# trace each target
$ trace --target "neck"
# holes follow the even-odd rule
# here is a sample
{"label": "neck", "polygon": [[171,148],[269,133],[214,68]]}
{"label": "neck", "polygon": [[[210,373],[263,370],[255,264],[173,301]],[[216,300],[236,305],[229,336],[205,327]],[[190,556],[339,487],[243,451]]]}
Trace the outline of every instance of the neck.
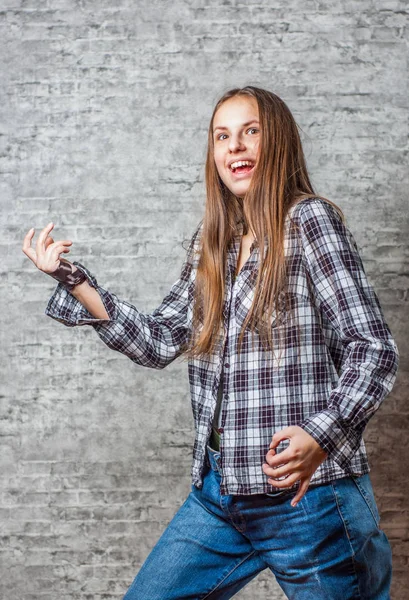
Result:
{"label": "neck", "polygon": [[248,221],[246,218],[247,217],[244,217],[243,228],[243,236],[255,237],[254,231],[250,228]]}

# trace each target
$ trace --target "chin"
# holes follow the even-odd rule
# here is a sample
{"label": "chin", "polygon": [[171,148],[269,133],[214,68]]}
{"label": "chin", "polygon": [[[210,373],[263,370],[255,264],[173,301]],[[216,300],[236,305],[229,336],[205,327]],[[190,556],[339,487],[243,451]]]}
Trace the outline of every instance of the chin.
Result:
{"label": "chin", "polygon": [[248,186],[246,189],[241,189],[233,192],[236,196],[240,198],[244,198],[248,190]]}
{"label": "chin", "polygon": [[230,185],[228,185],[228,183],[224,181],[224,183],[227,189],[235,196],[241,198],[243,198],[247,192],[249,188],[250,182],[246,182],[247,184],[248,185],[240,186],[232,186],[230,182],[229,181]]}

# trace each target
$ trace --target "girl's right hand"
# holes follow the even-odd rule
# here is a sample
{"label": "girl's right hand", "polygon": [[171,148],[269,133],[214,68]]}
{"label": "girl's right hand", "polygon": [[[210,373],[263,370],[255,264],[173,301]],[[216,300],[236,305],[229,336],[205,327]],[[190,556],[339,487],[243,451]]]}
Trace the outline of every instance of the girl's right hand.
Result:
{"label": "girl's right hand", "polygon": [[24,239],[22,250],[35,265],[40,270],[48,274],[53,273],[59,266],[61,260],[68,262],[64,259],[60,259],[60,253],[69,253],[72,241],[68,240],[55,242],[49,234],[55,225],[51,222],[41,231],[38,237],[35,250],[31,246],[31,242],[35,232],[34,227],[29,230]]}

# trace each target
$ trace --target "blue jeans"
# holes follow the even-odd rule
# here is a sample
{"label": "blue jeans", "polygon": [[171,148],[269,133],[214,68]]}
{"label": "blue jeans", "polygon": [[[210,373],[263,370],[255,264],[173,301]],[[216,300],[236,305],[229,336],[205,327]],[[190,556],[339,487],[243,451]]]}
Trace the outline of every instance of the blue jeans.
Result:
{"label": "blue jeans", "polygon": [[231,598],[261,571],[269,567],[288,599],[309,600],[390,600],[390,587],[392,571],[391,549],[386,535],[379,527],[379,515],[369,475],[340,478],[328,484],[311,486],[295,508],[289,504],[295,492],[280,489],[277,494],[235,495],[220,496],[219,453],[208,447],[208,465],[202,490],[192,485],[190,494],[172,519],[139,571],[123,600],[218,600]]}

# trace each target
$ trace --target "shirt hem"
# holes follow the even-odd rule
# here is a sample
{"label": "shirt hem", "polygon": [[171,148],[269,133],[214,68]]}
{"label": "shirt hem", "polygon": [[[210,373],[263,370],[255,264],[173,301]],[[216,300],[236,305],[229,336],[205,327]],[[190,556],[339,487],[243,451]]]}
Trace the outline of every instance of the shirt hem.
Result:
{"label": "shirt hem", "polygon": [[[252,486],[247,483],[236,482],[232,484],[228,480],[220,483],[220,491],[221,495],[246,495],[269,494],[275,491],[284,491],[289,494],[297,492],[300,484],[297,482],[290,488],[277,488],[269,484]],[[310,482],[308,489],[331,483],[336,480],[348,477],[358,477],[366,474],[370,472],[370,465],[367,463],[348,471],[339,469],[331,475],[323,473]],[[202,489],[203,485],[203,478],[194,474],[191,478],[191,482],[197,489]]]}

